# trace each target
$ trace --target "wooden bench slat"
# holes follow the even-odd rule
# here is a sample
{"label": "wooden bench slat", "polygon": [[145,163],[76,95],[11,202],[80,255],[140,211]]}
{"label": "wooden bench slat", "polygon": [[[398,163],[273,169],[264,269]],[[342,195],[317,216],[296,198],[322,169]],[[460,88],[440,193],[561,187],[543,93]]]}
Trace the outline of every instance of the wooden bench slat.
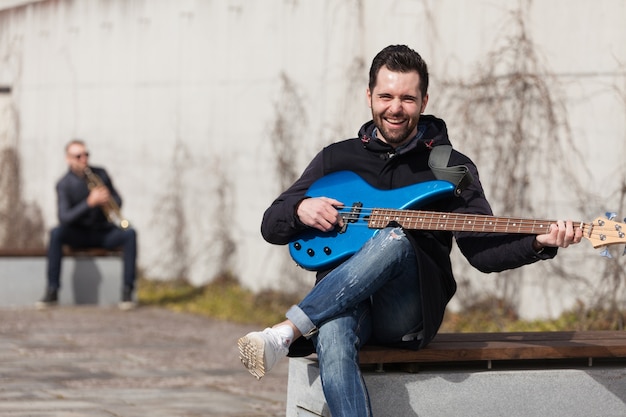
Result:
{"label": "wooden bench slat", "polygon": [[25,249],[0,249],[0,257],[33,257],[46,256],[46,249],[41,248],[39,249]]}
{"label": "wooden bench slat", "polygon": [[626,340],[626,332],[620,331],[548,331],[544,332],[504,332],[482,333],[440,333],[435,337],[431,343],[454,341],[490,341],[501,340],[505,341],[560,340],[576,340],[613,339]]}
{"label": "wooden bench slat", "polygon": [[[112,250],[108,250],[103,248],[71,248],[67,246],[63,246],[63,252],[64,256],[89,256],[93,257],[112,256],[119,256],[123,253],[120,247]],[[0,257],[43,257],[47,256],[47,251],[44,247],[39,249],[0,249]]]}
{"label": "wooden bench slat", "polygon": [[509,333],[479,333],[439,334],[426,348],[417,351],[373,346],[365,346],[360,353],[360,362],[364,364],[387,363],[449,362],[470,361],[564,359],[589,358],[626,358],[626,332],[593,331],[591,332],[531,332]]}
{"label": "wooden bench slat", "polygon": [[121,256],[122,252],[121,248],[110,250],[102,248],[76,248],[64,247],[63,252],[64,256],[85,256],[89,257],[94,256],[98,257],[107,256]]}

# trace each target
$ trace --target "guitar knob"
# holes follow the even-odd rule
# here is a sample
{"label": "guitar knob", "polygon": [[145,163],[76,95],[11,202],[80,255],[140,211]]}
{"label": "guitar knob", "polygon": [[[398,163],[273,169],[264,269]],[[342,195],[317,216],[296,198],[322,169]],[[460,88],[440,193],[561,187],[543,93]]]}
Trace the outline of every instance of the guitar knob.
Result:
{"label": "guitar knob", "polygon": [[324,249],[323,250],[326,255],[330,255],[332,252],[332,250],[328,247],[324,247]]}
{"label": "guitar knob", "polygon": [[315,256],[315,251],[312,249],[308,249],[307,252],[307,254],[311,257]]}

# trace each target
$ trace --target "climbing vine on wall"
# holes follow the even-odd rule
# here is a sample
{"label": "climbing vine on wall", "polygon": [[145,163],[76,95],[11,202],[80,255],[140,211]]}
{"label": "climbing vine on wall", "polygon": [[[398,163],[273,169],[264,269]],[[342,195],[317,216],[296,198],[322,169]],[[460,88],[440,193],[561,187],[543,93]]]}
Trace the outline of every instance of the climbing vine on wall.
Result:
{"label": "climbing vine on wall", "polygon": [[[582,213],[593,197],[592,190],[586,190],[580,179],[591,175],[580,150],[574,142],[567,119],[568,114],[559,90],[559,80],[546,68],[527,28],[529,2],[522,2],[522,6],[509,14],[510,24],[504,26],[508,32],[499,38],[499,43],[480,63],[477,69],[469,78],[444,82],[444,99],[451,114],[460,119],[456,121],[463,129],[463,149],[474,158],[481,171],[481,179],[495,212],[502,215],[543,218],[548,207],[554,208],[555,199],[571,201]],[[602,283],[593,288],[594,299],[588,307],[594,308],[613,298],[610,294],[618,294],[617,289],[623,286],[623,267],[610,260],[604,268]],[[512,270],[496,275],[497,293],[491,298],[517,307],[520,299],[521,279],[522,270]],[[564,285],[589,285],[589,277],[570,265],[566,268],[558,256],[554,261],[540,264],[551,279],[561,279]],[[461,272],[459,282],[463,289],[458,296],[462,305],[468,306],[484,291],[471,288]]]}
{"label": "climbing vine on wall", "polygon": [[24,201],[21,189],[21,172],[18,153],[12,148],[6,148],[0,151],[0,248],[11,249],[40,249],[44,247],[44,241],[45,229],[41,210],[38,205]]}

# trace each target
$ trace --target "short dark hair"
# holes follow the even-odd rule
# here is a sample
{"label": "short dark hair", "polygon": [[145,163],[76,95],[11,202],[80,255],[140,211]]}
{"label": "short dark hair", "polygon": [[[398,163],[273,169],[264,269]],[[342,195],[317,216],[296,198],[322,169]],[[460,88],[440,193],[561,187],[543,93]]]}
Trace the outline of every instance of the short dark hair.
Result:
{"label": "short dark hair", "polygon": [[429,79],[427,65],[420,55],[417,52],[405,45],[390,45],[379,52],[374,58],[371,65],[369,75],[369,88],[372,92],[376,84],[378,72],[383,66],[387,67],[390,71],[399,72],[406,72],[417,71],[420,77],[420,90],[423,98],[427,93]]}

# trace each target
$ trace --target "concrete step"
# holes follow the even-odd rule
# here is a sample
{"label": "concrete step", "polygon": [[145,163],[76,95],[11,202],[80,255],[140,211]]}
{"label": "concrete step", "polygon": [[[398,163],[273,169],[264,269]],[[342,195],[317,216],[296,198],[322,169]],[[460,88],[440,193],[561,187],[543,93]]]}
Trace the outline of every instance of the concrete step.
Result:
{"label": "concrete step", "polygon": [[[577,364],[557,362],[549,366],[513,366],[493,368],[427,367],[416,373],[393,371],[365,371],[364,376],[371,399],[374,416],[433,417],[463,416],[468,417],[525,417],[529,416],[572,417],[626,417],[626,369],[623,359],[586,366],[584,360]],[[288,399],[286,417],[330,417],[321,386],[317,361],[309,358],[290,358],[289,363]]]}
{"label": "concrete step", "polygon": [[[62,263],[61,288],[59,295],[59,305],[93,304],[107,306],[116,304],[120,302],[122,287],[122,273],[123,265],[121,257],[115,256],[107,256],[81,257],[64,257]],[[0,258],[0,307],[12,307],[33,306],[44,294],[46,286],[46,258],[42,256],[6,256]]]}

